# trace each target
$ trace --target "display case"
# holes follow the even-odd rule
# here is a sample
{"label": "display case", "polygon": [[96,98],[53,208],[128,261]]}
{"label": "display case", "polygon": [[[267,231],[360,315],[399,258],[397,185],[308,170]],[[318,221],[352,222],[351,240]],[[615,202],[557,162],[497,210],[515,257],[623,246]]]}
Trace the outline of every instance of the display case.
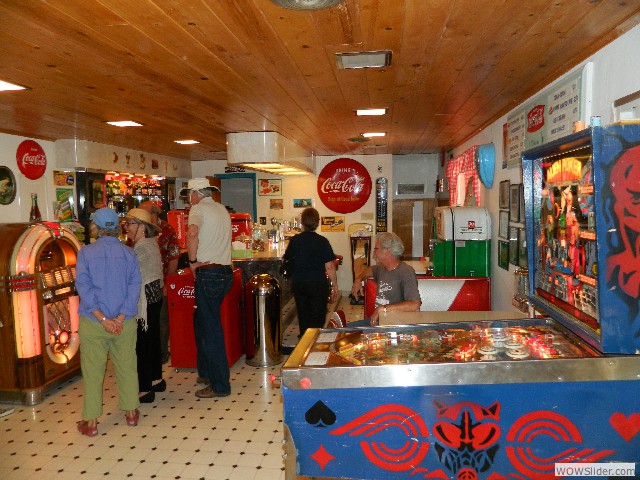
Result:
{"label": "display case", "polygon": [[634,464],[640,473],[640,372],[640,323],[638,301],[640,294],[640,125],[620,125],[588,129],[523,153],[523,175],[530,300],[537,313],[549,316],[533,319],[342,330],[308,330],[283,367],[282,374],[288,479],[300,476],[365,479],[429,478],[448,479],[555,479],[555,466],[562,463]]}

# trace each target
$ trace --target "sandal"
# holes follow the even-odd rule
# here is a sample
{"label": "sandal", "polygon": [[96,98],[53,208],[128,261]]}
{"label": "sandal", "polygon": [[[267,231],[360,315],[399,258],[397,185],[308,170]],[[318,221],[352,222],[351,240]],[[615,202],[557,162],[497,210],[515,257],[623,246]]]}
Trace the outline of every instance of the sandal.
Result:
{"label": "sandal", "polygon": [[128,426],[137,426],[139,420],[140,414],[139,410],[137,408],[134,412],[134,415],[130,416],[125,413],[125,415],[126,421]]}
{"label": "sandal", "polygon": [[95,426],[91,427],[89,425],[89,421],[83,420],[77,422],[77,428],[80,433],[89,437],[94,437],[98,435],[97,424],[97,422]]}

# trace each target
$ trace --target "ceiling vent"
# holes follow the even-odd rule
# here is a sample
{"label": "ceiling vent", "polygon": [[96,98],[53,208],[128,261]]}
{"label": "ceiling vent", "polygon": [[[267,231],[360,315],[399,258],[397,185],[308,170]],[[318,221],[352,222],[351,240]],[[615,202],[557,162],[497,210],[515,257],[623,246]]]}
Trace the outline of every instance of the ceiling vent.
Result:
{"label": "ceiling vent", "polygon": [[281,7],[294,10],[319,10],[333,7],[343,2],[340,0],[270,0],[275,4]]}
{"label": "ceiling vent", "polygon": [[389,50],[382,50],[380,51],[352,52],[350,53],[336,53],[335,55],[338,69],[378,68],[390,66],[391,62],[392,52]]}
{"label": "ceiling vent", "polygon": [[313,173],[313,161],[312,154],[295,143],[275,132],[240,132],[227,134],[227,163],[231,166],[241,166],[248,169],[279,175],[301,175]]}

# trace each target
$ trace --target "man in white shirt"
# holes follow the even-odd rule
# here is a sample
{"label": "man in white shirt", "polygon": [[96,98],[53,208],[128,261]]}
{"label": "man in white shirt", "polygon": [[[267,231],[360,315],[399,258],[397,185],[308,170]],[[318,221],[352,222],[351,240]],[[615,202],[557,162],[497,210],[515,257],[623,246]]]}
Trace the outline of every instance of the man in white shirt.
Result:
{"label": "man in white shirt", "polygon": [[211,398],[228,396],[231,392],[229,371],[220,314],[221,303],[232,284],[231,251],[231,219],[225,207],[213,200],[210,190],[214,189],[207,178],[196,178],[189,180],[187,188],[190,207],[187,234],[187,250],[190,267],[195,277],[195,296],[196,310],[194,314],[194,327],[197,350],[197,364],[200,380],[208,385],[195,393],[198,398]]}

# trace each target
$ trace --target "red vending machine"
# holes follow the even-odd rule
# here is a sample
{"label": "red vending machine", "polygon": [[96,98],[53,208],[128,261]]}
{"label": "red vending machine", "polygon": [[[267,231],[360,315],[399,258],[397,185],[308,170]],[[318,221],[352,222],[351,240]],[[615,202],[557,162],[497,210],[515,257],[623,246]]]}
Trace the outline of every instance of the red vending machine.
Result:
{"label": "red vending machine", "polygon": [[185,209],[178,210],[170,210],[167,214],[167,221],[174,229],[178,238],[178,244],[181,249],[186,249],[186,233],[188,226],[188,217],[189,211]]}
{"label": "red vending machine", "polygon": [[[169,312],[170,334],[171,366],[175,368],[197,368],[197,357],[194,333],[193,316],[195,307],[194,278],[190,269],[167,277]],[[241,269],[235,268],[233,274],[233,282],[230,290],[225,297],[221,306],[221,318],[225,339],[225,344],[229,366],[233,365],[244,353],[243,331],[242,288]]]}
{"label": "red vending machine", "polygon": [[42,402],[45,392],[65,380],[79,373],[80,364],[79,359],[78,310],[79,298],[75,288],[75,269],[77,253],[81,246],[73,232],[60,224],[43,222],[34,224],[22,223],[0,224],[0,289],[3,293],[0,298],[0,400],[32,405]]}

